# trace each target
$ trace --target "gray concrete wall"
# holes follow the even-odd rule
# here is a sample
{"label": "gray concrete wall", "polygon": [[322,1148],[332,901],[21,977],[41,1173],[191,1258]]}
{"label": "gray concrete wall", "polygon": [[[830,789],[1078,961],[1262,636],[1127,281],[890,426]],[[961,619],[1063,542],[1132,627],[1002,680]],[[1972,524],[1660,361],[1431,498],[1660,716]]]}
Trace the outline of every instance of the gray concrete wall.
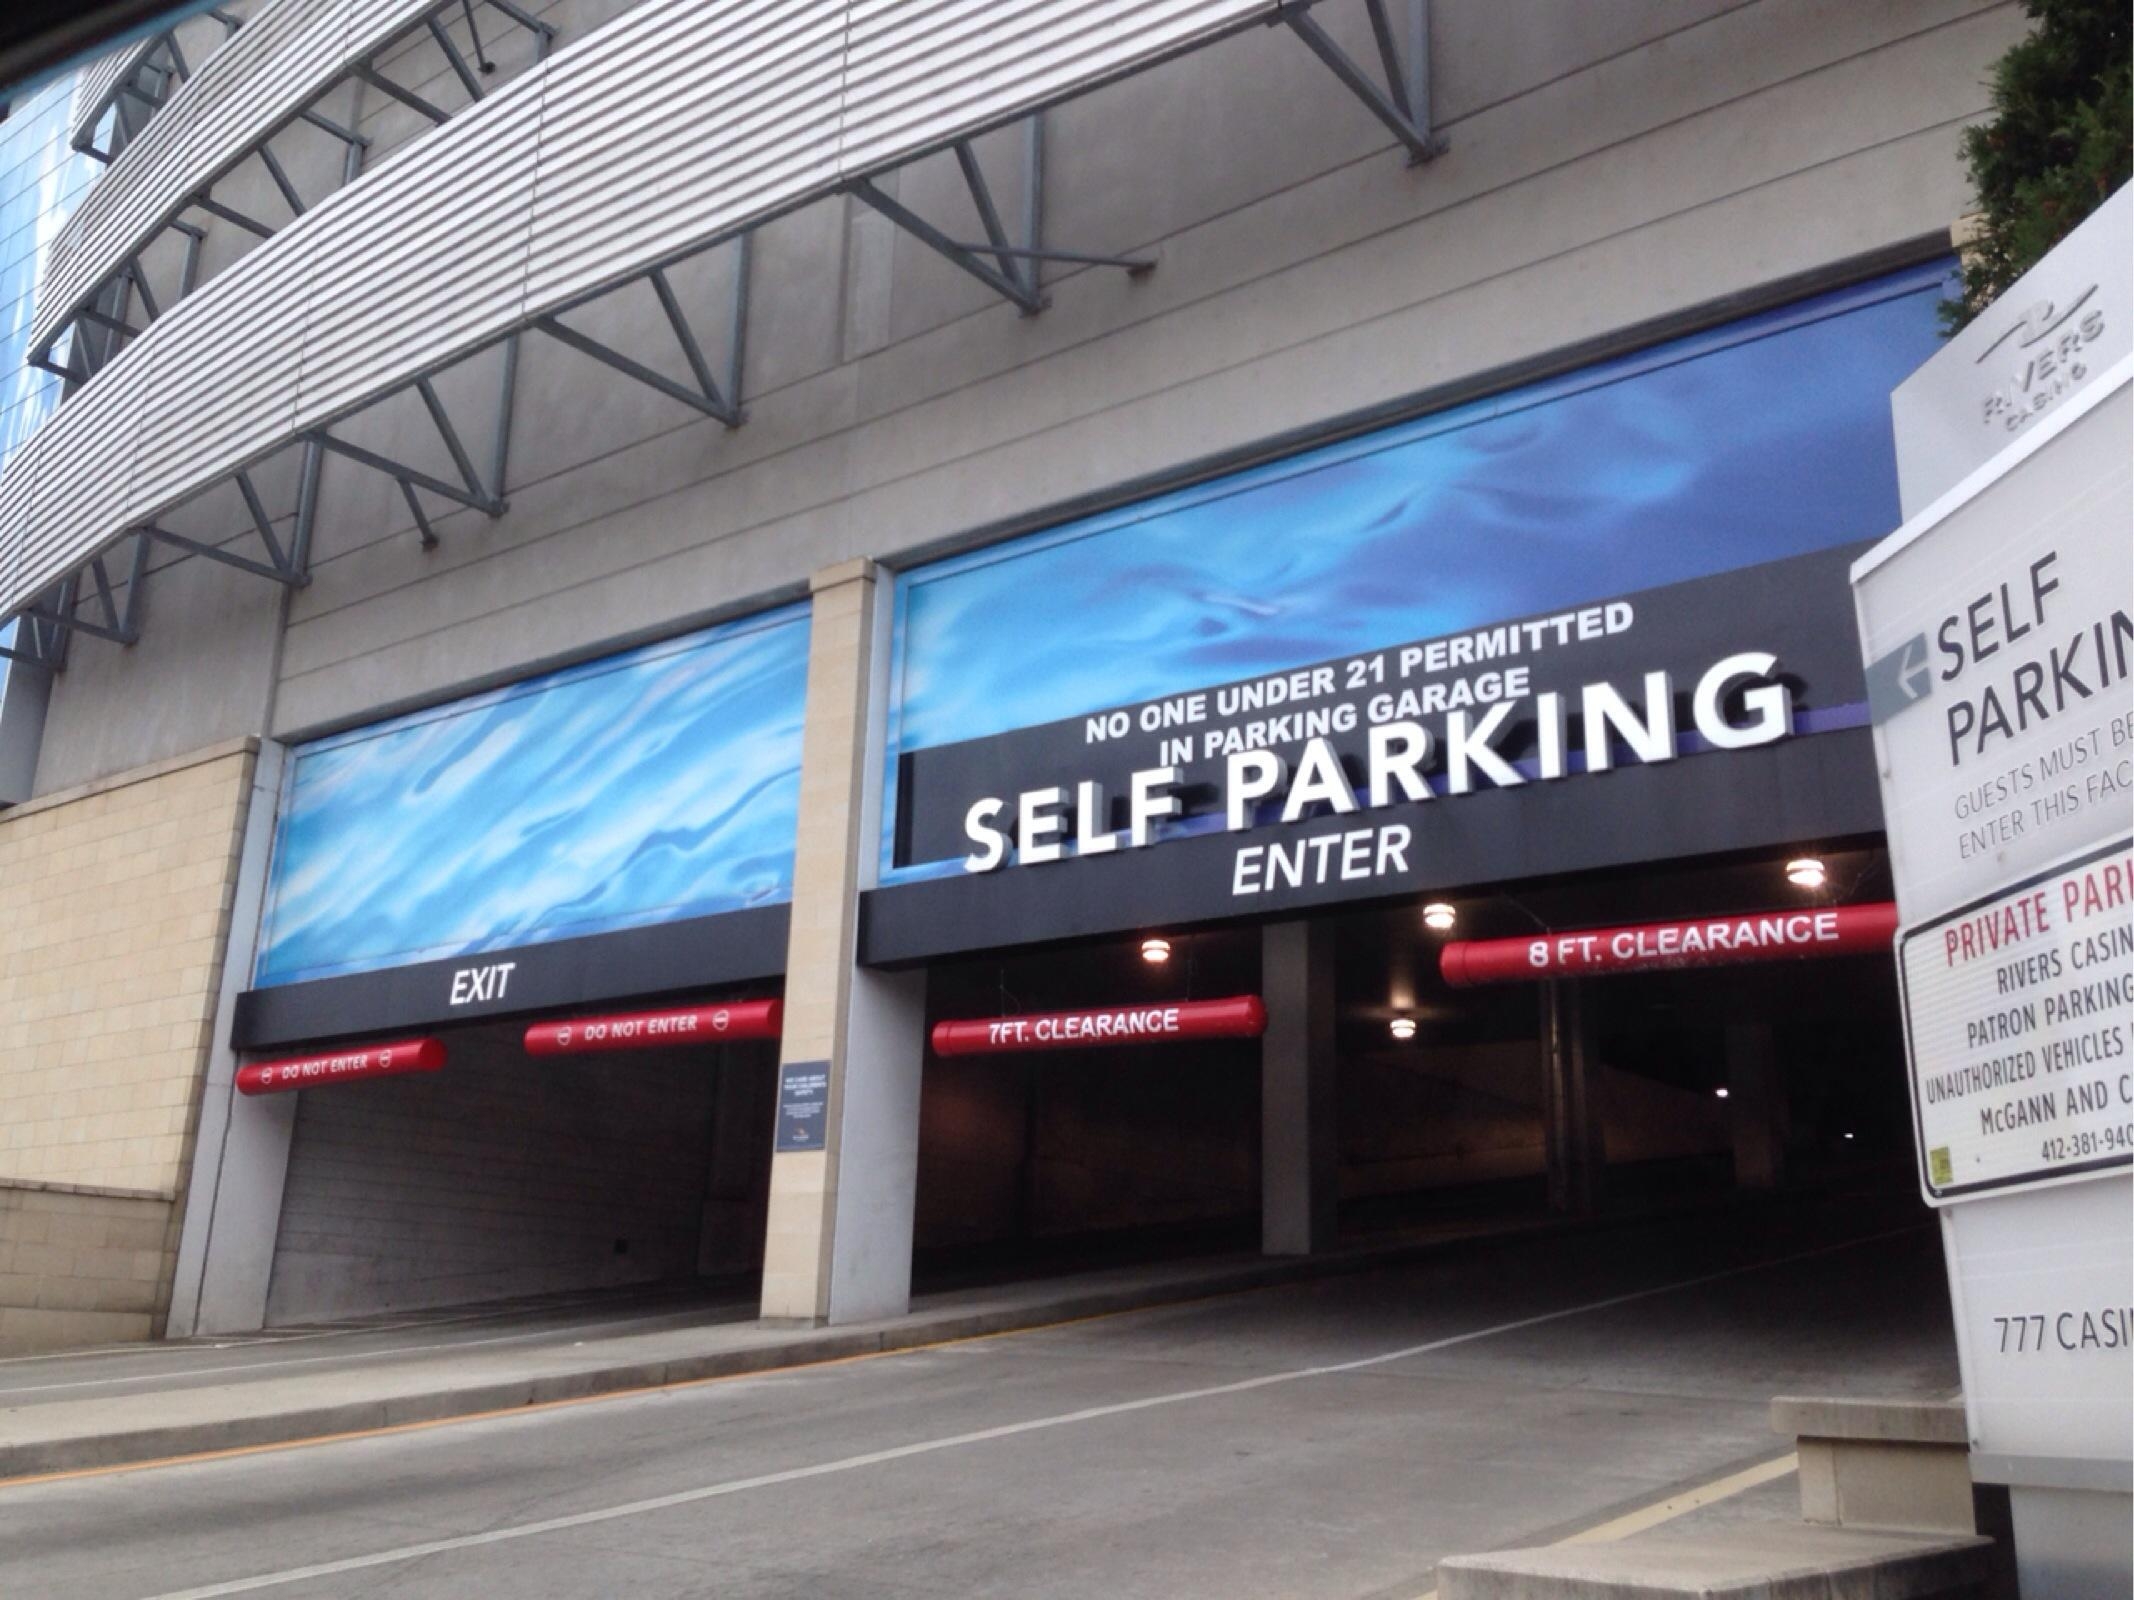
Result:
{"label": "gray concrete wall", "polygon": [[[1445,157],[1411,169],[1372,120],[1285,29],[1256,30],[1060,109],[1049,120],[1046,233],[1061,246],[1154,251],[1162,264],[1143,281],[1096,269],[1054,273],[1051,310],[1025,319],[872,214],[827,201],[762,230],[751,297],[746,425],[731,431],[538,336],[524,350],[509,512],[440,516],[443,547],[425,553],[390,481],[344,461],[328,465],[312,586],[294,595],[278,660],[272,587],[237,574],[160,579],[147,641],[127,652],[84,640],[45,739],[51,784],[260,724],[288,737],[348,724],[797,591],[808,571],[856,554],[892,557],[1086,495],[1945,227],[1967,204],[1955,151],[1959,125],[1982,110],[1984,65],[2022,30],[2017,7],[1971,0],[1778,0],[1557,7],[1515,26],[1489,0],[1439,0],[1433,66]],[[573,316],[654,365],[682,370],[643,298],[631,290]],[[903,198],[957,226],[969,220],[950,161],[937,158],[893,180]],[[385,407],[351,431],[439,460],[419,409]],[[678,288],[714,330],[727,266],[723,251],[679,274]],[[621,9],[616,0],[561,0],[546,12],[571,39]],[[386,148],[416,131],[405,110],[368,95],[363,120]],[[444,387],[486,405],[494,358],[478,358]],[[1014,134],[981,141],[1012,204]],[[1362,46],[1361,7],[1328,0],[1335,32]]]}
{"label": "gray concrete wall", "polygon": [[[1331,417],[1944,226],[1965,204],[1954,154],[1956,124],[1982,107],[1981,68],[2020,26],[2014,9],[1949,2],[1856,6],[1771,0],[1745,7],[1584,7],[1583,36],[1504,26],[1495,8],[1441,6],[1440,101],[1452,150],[1432,167],[1411,170],[1306,51],[1280,31],[1254,32],[1063,109],[1051,119],[1047,234],[1077,247],[1154,249],[1162,265],[1144,281],[1088,270],[1057,278],[1050,311],[1024,319],[875,218],[828,202],[765,230],[751,310],[749,422],[728,431],[542,340],[528,346],[509,514],[448,518],[443,549],[425,557],[374,483],[362,515],[332,518],[317,580],[293,610],[276,728],[293,733],[344,723],[689,617],[788,592],[812,569],[856,554],[887,556]],[[902,196],[953,219],[947,162],[905,172]]]}
{"label": "gray concrete wall", "polygon": [[536,1060],[506,1030],[452,1036],[448,1066],[438,1074],[300,1092],[267,1307],[269,1325],[549,1291],[686,1278],[695,1274],[711,1175],[716,1068],[713,1053],[683,1050]]}
{"label": "gray concrete wall", "polygon": [[[1542,1058],[1538,1041],[1502,1042],[1369,1051],[1343,1058],[1340,1079],[1341,1191],[1344,1199],[1539,1175],[1546,1169]],[[1730,1148],[1727,1106],[1707,1094],[1665,1084],[1601,1062],[1594,1088],[1607,1161],[1619,1165],[1719,1154]]]}
{"label": "gray concrete wall", "polygon": [[1341,1193],[1344,1199],[1537,1175],[1544,1167],[1542,1052],[1536,1039],[1486,1043],[1379,1049],[1344,1057],[1340,1078]]}
{"label": "gray concrete wall", "polygon": [[1257,1052],[1249,1043],[1167,1047],[1158,1061],[1147,1051],[1091,1051],[1027,1057],[954,1057],[928,1060],[922,1084],[915,1244],[922,1249],[1252,1216],[1259,1205],[1259,1074]]}

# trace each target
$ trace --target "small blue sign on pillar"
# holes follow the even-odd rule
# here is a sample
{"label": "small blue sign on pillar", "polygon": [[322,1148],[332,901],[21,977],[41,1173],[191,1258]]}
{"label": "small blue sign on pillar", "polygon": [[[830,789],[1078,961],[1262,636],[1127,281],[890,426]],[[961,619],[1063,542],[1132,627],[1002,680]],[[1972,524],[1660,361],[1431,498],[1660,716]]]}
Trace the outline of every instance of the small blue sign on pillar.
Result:
{"label": "small blue sign on pillar", "polygon": [[827,1111],[830,1065],[827,1061],[786,1062],[780,1067],[777,1125],[773,1151],[780,1153],[816,1151],[826,1149]]}

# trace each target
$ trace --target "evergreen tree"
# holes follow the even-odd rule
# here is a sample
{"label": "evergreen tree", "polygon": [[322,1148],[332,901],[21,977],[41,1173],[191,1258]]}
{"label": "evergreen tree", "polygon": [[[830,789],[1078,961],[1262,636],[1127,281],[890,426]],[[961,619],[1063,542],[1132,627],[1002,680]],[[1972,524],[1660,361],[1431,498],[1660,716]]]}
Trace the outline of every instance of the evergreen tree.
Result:
{"label": "evergreen tree", "polygon": [[1961,295],[1941,308],[1950,333],[1961,327],[2099,206],[2134,171],[2134,66],[2129,63],[2134,33],[2126,0],[2025,0],[2025,9],[2038,26],[1996,62],[1992,80],[1993,119],[1964,134],[1963,152],[1981,211],[1979,234],[1964,254]]}

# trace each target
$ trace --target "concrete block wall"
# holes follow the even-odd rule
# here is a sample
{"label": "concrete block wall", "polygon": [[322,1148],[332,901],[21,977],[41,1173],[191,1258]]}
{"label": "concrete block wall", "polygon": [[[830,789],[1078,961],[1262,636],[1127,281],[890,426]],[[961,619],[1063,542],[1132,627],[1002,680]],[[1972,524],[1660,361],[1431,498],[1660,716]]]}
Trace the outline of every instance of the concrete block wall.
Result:
{"label": "concrete block wall", "polygon": [[0,919],[0,1178],[108,1186],[172,1195],[180,1182],[229,922],[236,857],[254,755],[252,743],[238,740],[0,813],[0,884],[9,914]]}
{"label": "concrete block wall", "polygon": [[156,1335],[168,1300],[170,1259],[175,1246],[174,1205],[167,1197],[120,1190],[0,1179],[0,1356],[138,1340]]}
{"label": "concrete block wall", "polygon": [[0,1320],[0,1346],[148,1335],[167,1305],[177,1205],[186,1178],[232,906],[236,865],[256,746],[236,740],[0,812],[0,1130],[0,1259]]}
{"label": "concrete block wall", "polygon": [[510,1029],[450,1035],[448,1066],[436,1074],[300,1092],[267,1307],[269,1325],[314,1322],[370,1312],[690,1277],[695,1273],[710,1178],[717,1052],[679,1051],[547,1059],[528,1057]]}

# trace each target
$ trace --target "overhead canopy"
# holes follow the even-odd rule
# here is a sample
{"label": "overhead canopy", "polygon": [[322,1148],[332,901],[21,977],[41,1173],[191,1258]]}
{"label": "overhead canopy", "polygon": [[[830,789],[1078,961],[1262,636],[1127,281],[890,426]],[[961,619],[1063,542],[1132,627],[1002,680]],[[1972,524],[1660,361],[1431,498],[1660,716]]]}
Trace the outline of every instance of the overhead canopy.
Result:
{"label": "overhead canopy", "polygon": [[[465,56],[482,56],[482,35],[466,23],[457,37],[445,24],[475,12],[460,0],[270,0],[229,43],[188,74],[174,32],[165,32],[91,70],[122,69],[122,76],[93,94],[86,85],[77,107],[117,103],[124,137],[105,174],[64,223],[46,253],[30,336],[31,360],[78,382],[87,381],[132,333],[192,290],[200,227],[184,217],[216,218],[264,237],[285,219],[278,209],[270,220],[231,208],[212,191],[247,161],[259,160],[290,214],[301,215],[307,204],[274,149],[273,140],[301,119],[349,145],[343,177],[352,177],[367,140],[319,111],[313,103],[351,79],[361,79],[442,123],[447,112],[388,77],[378,59],[416,37],[433,39],[474,100],[484,91]],[[156,294],[144,283],[140,256],[173,228],[194,240],[183,277]],[[482,0],[482,9],[500,25],[526,27],[544,46],[554,31],[507,0]],[[52,362],[53,348],[70,329],[77,335],[65,366]],[[128,106],[153,107],[153,120],[132,118]],[[151,88],[126,91],[146,74]],[[82,339],[90,331],[117,337]]]}
{"label": "overhead canopy", "polygon": [[[0,618],[25,617],[16,658],[57,666],[73,631],[131,642],[151,538],[287,583],[305,582],[314,471],[306,470],[293,538],[283,544],[247,470],[291,444],[331,450],[393,475],[426,530],[419,492],[494,513],[502,510],[501,462],[475,463],[428,380],[440,369],[501,341],[511,353],[521,332],[539,330],[724,421],[739,423],[739,365],[712,372],[661,270],[832,192],[851,191],[1024,310],[1038,309],[1038,260],[1098,261],[1140,271],[1147,262],[1083,255],[1040,240],[1034,203],[1017,238],[1001,222],[968,141],[1076,95],[1252,25],[1284,21],[1419,159],[1430,153],[1423,0],[1416,0],[1399,45],[1381,0],[1368,0],[1383,86],[1324,34],[1306,4],[1255,0],[812,0],[652,0],[565,48],[307,211],[139,334],[12,459],[0,481]],[[697,377],[682,386],[558,323],[556,314],[640,278],[655,288]],[[420,392],[456,465],[453,482],[334,438],[337,421],[411,387]],[[956,241],[880,192],[870,180],[901,164],[951,149],[962,163],[988,237]],[[260,546],[207,546],[162,529],[156,520],[191,498],[232,481],[246,498]],[[277,0],[210,65],[297,61],[269,23],[298,2]],[[415,0],[340,0],[306,40],[333,60],[340,32]],[[248,81],[216,103],[294,106],[301,96]],[[68,264],[61,301],[90,283],[89,266]],[[131,580],[105,558],[130,540]],[[138,216],[154,215],[165,190],[144,191]],[[182,170],[205,174],[214,138]]]}

